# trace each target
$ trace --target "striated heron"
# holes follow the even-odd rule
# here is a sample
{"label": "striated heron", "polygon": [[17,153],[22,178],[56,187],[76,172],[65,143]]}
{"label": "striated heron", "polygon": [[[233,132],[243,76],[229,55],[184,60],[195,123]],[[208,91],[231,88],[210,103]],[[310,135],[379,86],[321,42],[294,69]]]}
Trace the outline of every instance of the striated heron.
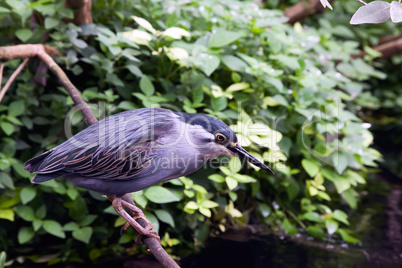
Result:
{"label": "striated heron", "polygon": [[[265,170],[272,172],[269,168],[242,148],[238,143],[236,135],[226,124],[215,118],[206,115],[181,113],[159,108],[145,108],[123,112],[110,116],[86,128],[58,146],[26,162],[25,170],[38,174],[32,179],[32,183],[39,183],[59,177],[64,177],[68,179],[76,186],[106,194],[111,201],[114,208],[127,222],[122,230],[131,225],[137,230],[140,235],[137,242],[145,235],[159,239],[155,231],[152,231],[152,225],[145,217],[143,213],[126,194],[143,189],[151,185],[190,174],[201,168],[207,160],[212,159],[220,155],[237,156]],[[141,217],[148,225],[144,228],[134,220]]]}

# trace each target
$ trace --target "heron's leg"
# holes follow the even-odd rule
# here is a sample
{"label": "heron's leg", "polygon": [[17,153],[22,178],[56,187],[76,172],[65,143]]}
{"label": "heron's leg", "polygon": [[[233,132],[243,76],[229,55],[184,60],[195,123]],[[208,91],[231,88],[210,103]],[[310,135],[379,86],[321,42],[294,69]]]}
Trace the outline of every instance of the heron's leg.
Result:
{"label": "heron's leg", "polygon": [[[141,209],[136,206],[132,198],[130,193],[128,193],[122,196],[122,205],[126,210],[135,220],[140,219],[144,220],[144,222],[148,225],[144,228],[151,230],[153,229],[153,225],[146,217]],[[121,229],[121,235],[123,231],[124,231],[131,225],[127,221]]]}
{"label": "heron's leg", "polygon": [[[134,220],[141,219],[146,223],[145,229],[150,231],[152,230],[154,226],[146,217],[141,209],[136,206],[131,197],[131,194],[129,197],[131,200],[129,202],[125,201],[125,199],[123,195],[122,205],[126,210],[128,213],[133,214],[133,216]],[[128,221],[122,228],[122,230],[126,230],[129,225]],[[141,237],[139,235],[138,241],[141,241]],[[156,238],[160,241],[160,237]],[[158,234],[154,231],[151,231],[156,234]]]}
{"label": "heron's leg", "polygon": [[[132,197],[130,193],[127,193],[122,196],[122,198],[123,200],[133,205],[135,205],[135,204]],[[127,230],[127,229],[130,225],[127,221],[121,229],[120,232],[121,236],[123,232],[123,231]],[[135,216],[133,212],[129,210],[126,211],[130,214],[130,216],[134,217]]]}
{"label": "heron's leg", "polygon": [[[114,195],[110,195],[106,197],[108,197],[111,202],[112,200],[112,205],[116,212],[120,215],[132,226],[134,227],[139,234],[139,236],[136,241],[136,243],[141,244],[141,240],[143,235],[154,238],[160,241],[159,237],[155,231],[152,231],[153,225],[147,220],[145,220],[147,224],[146,228],[142,226],[135,220],[138,218],[146,219],[145,216],[141,210],[134,205],[131,204]],[[123,204],[124,203],[126,208],[126,204],[130,205],[130,209],[133,214],[134,217],[130,216],[130,215],[127,211],[123,209]],[[135,207],[135,209],[132,208]]]}

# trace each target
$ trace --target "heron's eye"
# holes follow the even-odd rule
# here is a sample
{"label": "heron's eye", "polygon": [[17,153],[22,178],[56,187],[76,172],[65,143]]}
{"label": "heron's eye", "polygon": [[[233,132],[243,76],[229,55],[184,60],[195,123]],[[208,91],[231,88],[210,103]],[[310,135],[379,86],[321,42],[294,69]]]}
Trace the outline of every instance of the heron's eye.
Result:
{"label": "heron's eye", "polygon": [[221,134],[217,134],[216,136],[216,140],[220,142],[222,142],[226,140],[226,137],[225,136]]}

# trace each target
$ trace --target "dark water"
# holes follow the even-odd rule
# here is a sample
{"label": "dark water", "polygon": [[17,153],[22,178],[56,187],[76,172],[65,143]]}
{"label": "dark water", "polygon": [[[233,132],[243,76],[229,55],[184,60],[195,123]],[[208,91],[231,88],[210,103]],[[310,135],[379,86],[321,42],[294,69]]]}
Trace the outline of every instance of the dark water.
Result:
{"label": "dark water", "polygon": [[276,267],[292,268],[297,267],[322,267],[326,268],[333,267],[380,267],[384,268],[393,267],[402,267],[402,184],[391,182],[384,178],[384,173],[370,177],[370,187],[362,194],[358,210],[350,211],[351,229],[358,233],[362,243],[355,245],[349,245],[340,241],[323,242],[302,235],[290,237],[281,237],[273,235],[261,235],[257,237],[241,232],[235,232],[231,234],[225,235],[226,239],[218,238],[209,239],[205,248],[197,255],[182,260],[181,264],[182,268],[223,267],[241,267],[245,268]]}
{"label": "dark water", "polygon": [[187,259],[182,262],[182,267],[248,267],[252,268],[273,267],[345,267],[353,267],[355,264],[364,262],[366,258],[363,254],[354,253],[350,254],[346,251],[342,253],[299,244],[286,239],[282,240],[274,237],[268,237],[265,239],[251,240],[248,242],[237,242],[220,239],[211,240],[207,248],[200,254],[190,259]]}

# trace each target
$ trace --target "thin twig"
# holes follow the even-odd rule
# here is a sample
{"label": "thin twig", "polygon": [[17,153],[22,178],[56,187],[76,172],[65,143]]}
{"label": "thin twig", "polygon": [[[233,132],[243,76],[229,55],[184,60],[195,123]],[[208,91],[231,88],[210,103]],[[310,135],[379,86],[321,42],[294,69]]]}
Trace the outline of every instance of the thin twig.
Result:
{"label": "thin twig", "polygon": [[80,110],[83,115],[86,122],[90,125],[94,124],[98,121],[92,112],[90,108],[86,102],[82,98],[78,90],[72,83],[62,69],[57,64],[50,55],[46,53],[44,49],[40,49],[37,51],[37,55],[49,68],[59,79],[59,81],[63,86],[69,94],[73,101],[75,105],[80,107]]}
{"label": "thin twig", "polygon": [[[45,45],[37,44],[36,45],[30,44],[25,45],[19,45],[7,47],[0,47],[0,61],[5,61],[17,58],[29,58],[38,56],[59,79],[59,80],[71,97],[75,105],[83,108],[80,110],[84,118],[89,125],[96,123],[98,121],[87,104],[82,98],[78,90],[71,82],[61,68],[53,59],[50,55],[58,55],[58,52],[53,48]],[[157,239],[150,237],[143,237],[143,241],[148,247],[156,259],[161,263],[163,267],[170,268],[180,267],[177,264],[165,250]],[[145,221],[141,219],[137,219],[137,222],[144,227],[147,225]],[[131,202],[133,202],[130,194],[126,194],[123,198],[131,198]]]}
{"label": "thin twig", "polygon": [[[25,58],[24,60],[14,72],[10,77],[6,83],[4,87],[0,92],[0,103],[2,99],[10,86],[15,79],[27,63],[29,60],[29,58]],[[1,72],[3,69],[2,67]],[[3,62],[2,66],[4,64]]]}
{"label": "thin twig", "polygon": [[362,0],[357,0],[358,2],[364,5],[367,5],[367,3],[366,3]]}
{"label": "thin twig", "polygon": [[5,63],[3,61],[0,66],[0,91],[1,93],[2,82],[2,78],[4,66]]}

